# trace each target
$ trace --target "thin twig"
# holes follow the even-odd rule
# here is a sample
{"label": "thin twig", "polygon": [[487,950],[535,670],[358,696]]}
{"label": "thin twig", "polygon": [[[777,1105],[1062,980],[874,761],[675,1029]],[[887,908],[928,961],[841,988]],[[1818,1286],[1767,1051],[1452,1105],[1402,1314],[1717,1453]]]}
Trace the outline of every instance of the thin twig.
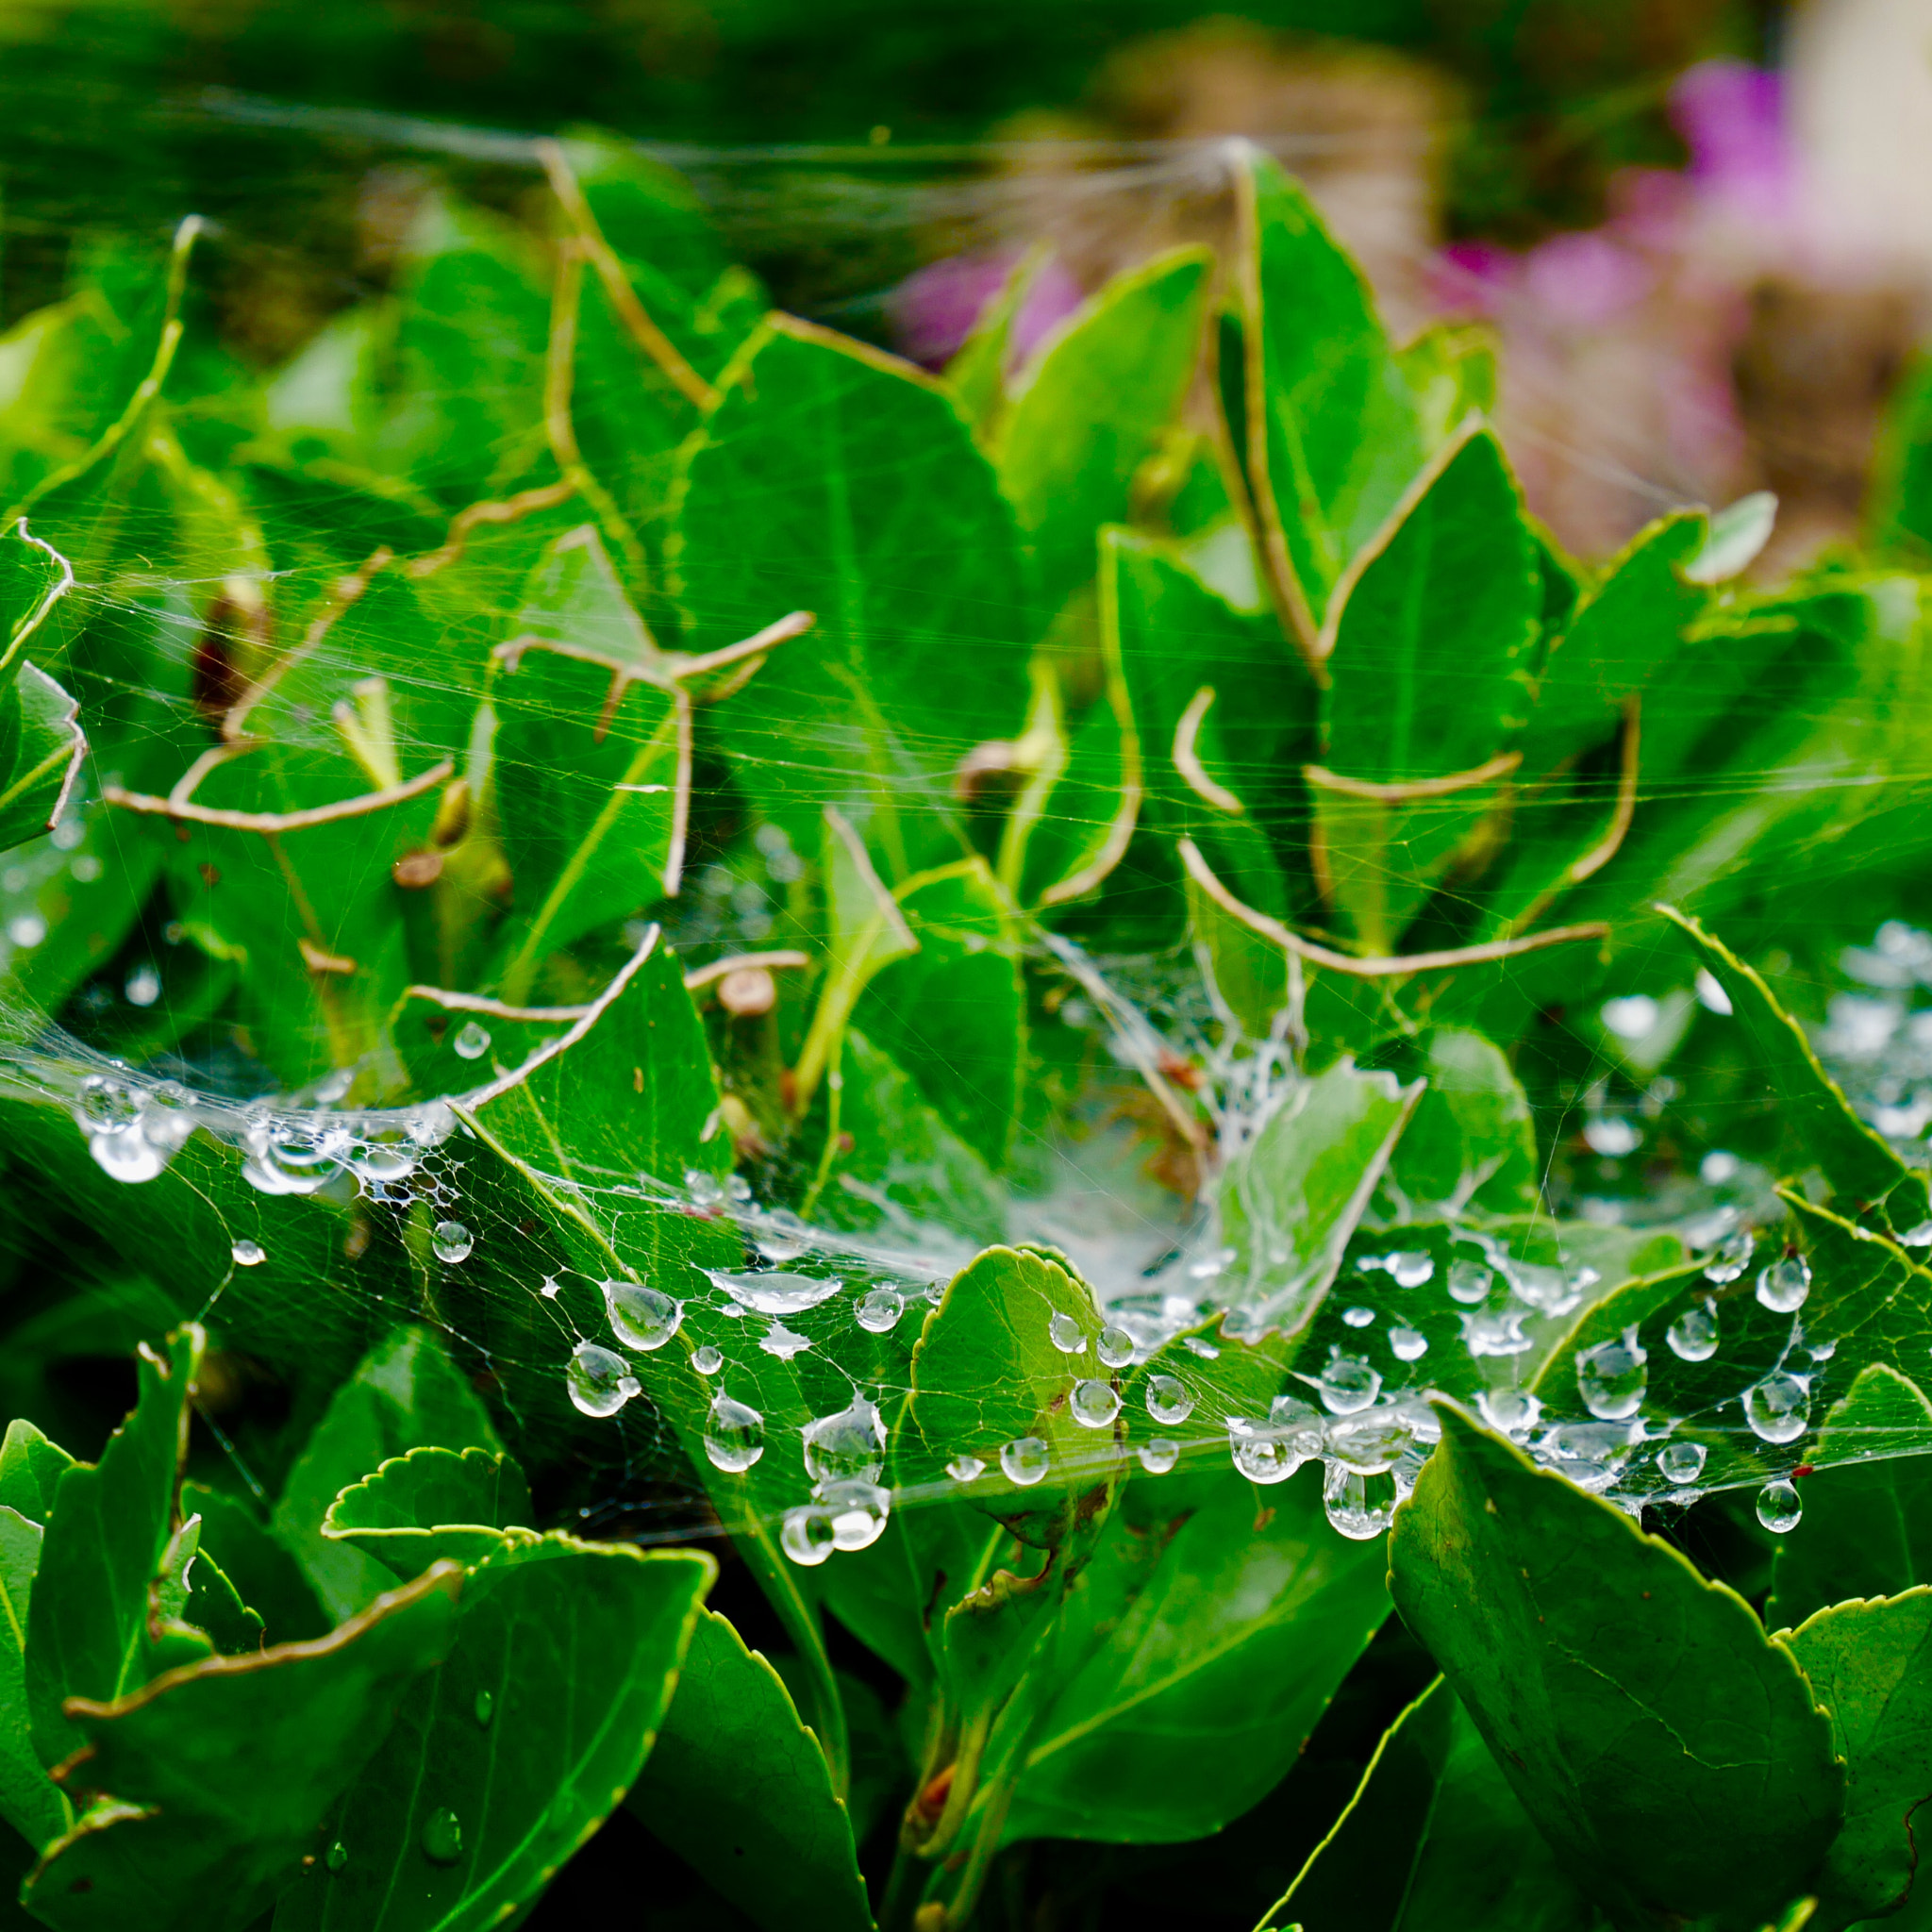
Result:
{"label": "thin twig", "polygon": [[1214,688],[1204,686],[1194,694],[1176,725],[1171,758],[1185,783],[1207,803],[1224,812],[1240,815],[1245,810],[1241,800],[1228,789],[1211,778],[1200,762],[1196,746],[1198,732],[1216,698]]}
{"label": "thin twig", "polygon": [[146,815],[273,835],[308,828],[366,815],[421,795],[454,775],[454,762],[446,758],[418,776],[399,785],[328,805],[282,814],[251,813],[199,806],[186,800],[127,791],[117,786],[105,787],[101,795],[108,804]]}

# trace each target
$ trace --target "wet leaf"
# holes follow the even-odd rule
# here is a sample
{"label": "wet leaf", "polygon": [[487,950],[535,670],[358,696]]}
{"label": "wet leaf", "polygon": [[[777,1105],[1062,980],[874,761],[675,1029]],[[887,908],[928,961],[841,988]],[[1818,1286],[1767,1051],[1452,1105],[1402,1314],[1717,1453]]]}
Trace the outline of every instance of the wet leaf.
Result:
{"label": "wet leaf", "polygon": [[343,1490],[330,1506],[322,1524],[323,1536],[346,1541],[402,1577],[410,1577],[444,1558],[469,1564],[484,1561],[501,1548],[506,1529],[529,1526],[534,1517],[523,1472],[508,1456],[475,1447],[458,1452],[431,1444],[385,1460],[372,1474]]}

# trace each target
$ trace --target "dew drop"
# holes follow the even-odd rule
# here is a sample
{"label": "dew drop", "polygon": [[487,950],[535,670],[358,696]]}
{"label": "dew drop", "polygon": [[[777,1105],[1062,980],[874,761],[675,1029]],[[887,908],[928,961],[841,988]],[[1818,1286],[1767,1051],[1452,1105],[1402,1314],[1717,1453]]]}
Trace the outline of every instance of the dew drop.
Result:
{"label": "dew drop", "polygon": [[435,1863],[447,1865],[458,1862],[462,1850],[462,1834],[459,1821],[453,1810],[443,1807],[431,1813],[423,1826],[422,1847],[425,1857]]}
{"label": "dew drop", "polygon": [[598,1419],[614,1415],[639,1390],[639,1385],[629,1374],[625,1358],[612,1351],[587,1341],[576,1344],[566,1371],[566,1384],[571,1402],[582,1413]]}
{"label": "dew drop", "polygon": [[1807,1382],[1783,1371],[1774,1371],[1750,1388],[1743,1401],[1750,1428],[1760,1440],[1776,1444],[1789,1443],[1804,1434],[1809,1420],[1809,1391]]}
{"label": "dew drop", "polygon": [[870,1291],[859,1301],[854,1317],[859,1326],[872,1333],[880,1334],[889,1332],[896,1325],[904,1311],[904,1298],[900,1291],[888,1287],[878,1287]]}
{"label": "dew drop", "polygon": [[1297,1451],[1291,1433],[1237,1418],[1227,1422],[1231,1457],[1236,1471],[1255,1483],[1265,1486],[1283,1482],[1294,1474],[1307,1457]]}
{"label": "dew drop", "polygon": [[1170,1374],[1158,1374],[1149,1379],[1145,1391],[1145,1406],[1150,1418],[1163,1425],[1174,1425],[1185,1422],[1194,1407],[1194,1398],[1179,1379]]}
{"label": "dew drop", "polygon": [[1420,1331],[1406,1325],[1396,1325],[1389,1331],[1388,1340],[1391,1350],[1397,1358],[1405,1362],[1418,1359],[1427,1352],[1428,1342],[1426,1336]]}
{"label": "dew drop", "polygon": [[234,1242],[231,1248],[231,1256],[235,1265],[242,1267],[252,1267],[259,1265],[265,1258],[265,1252],[259,1243],[246,1239]]}
{"label": "dew drop", "polygon": [[1795,1527],[1802,1517],[1803,1505],[1794,1485],[1787,1480],[1779,1479],[1767,1484],[1760,1491],[1756,1502],[1756,1513],[1761,1525],[1774,1534],[1783,1534]]}
{"label": "dew drop", "polygon": [[1361,1328],[1372,1324],[1375,1319],[1375,1310],[1372,1307],[1364,1306],[1347,1307],[1342,1313],[1342,1322],[1351,1328]]}
{"label": "dew drop", "polygon": [[874,1483],[858,1479],[825,1485],[820,1493],[820,1501],[831,1513],[832,1541],[837,1549],[852,1553],[868,1547],[883,1534],[890,1515],[891,1492]]}
{"label": "dew drop", "polygon": [[751,1273],[719,1270],[705,1270],[710,1280],[726,1293],[736,1305],[768,1315],[782,1316],[803,1312],[838,1294],[843,1283],[837,1277],[812,1277],[787,1272]]}
{"label": "dew drop", "polygon": [[1924,1247],[1932,1246],[1932,1220],[1928,1220],[1901,1234],[1899,1238],[1902,1244],[1908,1247]]}
{"label": "dew drop", "polygon": [[954,1456],[946,1464],[947,1474],[955,1480],[964,1483],[972,1482],[984,1474],[986,1465],[982,1459],[968,1454]]}
{"label": "dew drop", "polygon": [[1474,1306],[1487,1298],[1493,1284],[1493,1271],[1480,1264],[1467,1260],[1457,1260],[1452,1263],[1449,1273],[1448,1287],[1452,1299],[1464,1306]]}
{"label": "dew drop", "polygon": [[1051,1459],[1049,1446],[1041,1439],[1029,1436],[1008,1442],[1000,1449],[1000,1464],[1007,1477],[1018,1486],[1030,1486],[1039,1483],[1047,1474]]}
{"label": "dew drop", "polygon": [[1413,1441],[1413,1429],[1400,1408],[1382,1407],[1331,1420],[1324,1429],[1322,1446],[1330,1461],[1360,1474],[1377,1474],[1391,1468]]}
{"label": "dew drop", "polygon": [[481,1726],[487,1727],[492,1720],[494,1707],[493,1693],[487,1689],[481,1689],[476,1693],[473,1707],[476,1723]]}
{"label": "dew drop", "polygon": [[763,1417],[758,1411],[722,1392],[715,1396],[708,1410],[703,1439],[708,1458],[720,1470],[739,1474],[752,1467],[763,1454]]}
{"label": "dew drop", "polygon": [[794,1356],[811,1349],[810,1338],[791,1329],[781,1323],[774,1322],[765,1335],[760,1338],[758,1345],[761,1350],[785,1361],[790,1361]]}
{"label": "dew drop", "polygon": [[833,1512],[823,1504],[816,1503],[793,1507],[784,1514],[780,1530],[780,1545],[789,1559],[801,1567],[816,1567],[828,1560],[837,1547],[833,1528]]}
{"label": "dew drop", "polygon": [[1184,1345],[1192,1353],[1203,1359],[1211,1360],[1218,1359],[1221,1353],[1220,1348],[1201,1335],[1191,1335],[1183,1338]]}
{"label": "dew drop", "polygon": [[723,1365],[722,1352],[713,1344],[704,1344],[697,1349],[692,1357],[692,1368],[701,1374],[708,1375],[715,1374]]}
{"label": "dew drop", "polygon": [[1328,1522],[1343,1538],[1363,1542],[1380,1536],[1390,1527],[1398,1499],[1394,1475],[1390,1473],[1364,1474],[1336,1464],[1325,1470],[1324,1485],[1324,1507]]}
{"label": "dew drop", "polygon": [[1434,1257],[1426,1250],[1396,1251],[1387,1256],[1386,1266],[1396,1285],[1405,1289],[1422,1286],[1433,1279],[1435,1272]]}
{"label": "dew drop", "polygon": [[340,1840],[331,1843],[325,1857],[325,1869],[332,1874],[340,1873],[348,1864],[349,1855],[346,1847]]}
{"label": "dew drop", "polygon": [[1049,1321],[1049,1335],[1054,1346],[1061,1353],[1071,1355],[1084,1352],[1087,1346],[1086,1336],[1079,1323],[1072,1316],[1062,1311],[1055,1311]]}
{"label": "dew drop", "polygon": [[1640,1342],[1638,1328],[1633,1324],[1618,1338],[1596,1346],[1576,1357],[1575,1371],[1579,1393],[1588,1411],[1600,1421],[1619,1421],[1634,1416],[1642,1405],[1647,1386],[1647,1353]]}
{"label": "dew drop", "polygon": [[1784,1314],[1795,1312],[1807,1298],[1811,1284],[1811,1270],[1803,1256],[1790,1255],[1775,1260],[1758,1274],[1756,1288],[1756,1298],[1763,1307],[1776,1313]]}
{"label": "dew drop", "polygon": [[1172,1470],[1178,1460],[1180,1444],[1172,1438],[1155,1438],[1139,1445],[1138,1456],[1142,1467],[1148,1474],[1157,1475]]}
{"label": "dew drop", "polygon": [[1713,1252],[1704,1270],[1705,1277],[1714,1284],[1724,1285],[1739,1279],[1749,1266],[1756,1241],[1750,1230],[1740,1228],[1725,1236]]}
{"label": "dew drop", "polygon": [[1076,1382],[1071,1393],[1070,1407],[1074,1419],[1084,1427],[1097,1429],[1110,1425],[1122,1407],[1120,1396],[1109,1383],[1090,1378]]}
{"label": "dew drop", "polygon": [[124,1083],[102,1075],[93,1075],[83,1081],[79,1090],[75,1109],[78,1124],[90,1134],[123,1132],[134,1125],[140,1116],[140,1101],[135,1092]]}
{"label": "dew drop", "polygon": [[445,1220],[437,1223],[433,1230],[432,1246],[438,1258],[448,1265],[462,1262],[473,1251],[475,1239],[467,1225],[458,1221]]}
{"label": "dew drop", "polygon": [[1110,1368],[1121,1368],[1130,1363],[1136,1351],[1133,1337],[1124,1328],[1113,1323],[1102,1326],[1096,1346],[1096,1352],[1102,1363]]}
{"label": "dew drop", "polygon": [[97,1165],[111,1178],[123,1183],[137,1184],[155,1179],[167,1165],[167,1154],[154,1145],[139,1127],[120,1132],[96,1134],[91,1138],[90,1151]]}
{"label": "dew drop", "polygon": [[1706,1444],[1687,1441],[1677,1441],[1668,1444],[1657,1453],[1656,1462],[1660,1473],[1674,1485],[1683,1486],[1696,1482],[1703,1473],[1707,1454]]}
{"label": "dew drop", "polygon": [[[418,1146],[401,1128],[381,1130],[345,1150],[349,1165],[363,1178],[381,1184],[407,1178],[420,1164],[421,1154]],[[287,1165],[286,1153],[282,1164]]]}
{"label": "dew drop", "polygon": [[1324,1406],[1334,1414],[1348,1414],[1371,1407],[1379,1395],[1383,1379],[1379,1372],[1362,1357],[1342,1355],[1336,1349],[1317,1378],[1315,1386]]}
{"label": "dew drop", "polygon": [[488,1030],[473,1020],[463,1025],[456,1035],[452,1043],[457,1056],[467,1061],[476,1061],[487,1052],[491,1042],[491,1037]]}
{"label": "dew drop", "polygon": [[801,1429],[804,1465],[815,1483],[854,1481],[876,1484],[885,1461],[886,1434],[879,1409],[864,1395],[856,1395],[849,1407],[809,1423]]}
{"label": "dew drop", "polygon": [[1489,1427],[1506,1435],[1516,1436],[1534,1426],[1541,1411],[1541,1400],[1531,1392],[1516,1388],[1484,1390],[1477,1397],[1477,1407]]}
{"label": "dew drop", "polygon": [[1707,1299],[1689,1309],[1671,1324],[1666,1333],[1667,1345],[1679,1359],[1694,1362],[1707,1359],[1716,1352],[1719,1341],[1719,1322],[1714,1305]]}
{"label": "dew drop", "polygon": [[683,1317],[683,1305],[670,1296],[641,1283],[606,1279],[601,1285],[610,1326],[617,1340],[627,1348],[644,1353],[663,1346],[678,1332]]}

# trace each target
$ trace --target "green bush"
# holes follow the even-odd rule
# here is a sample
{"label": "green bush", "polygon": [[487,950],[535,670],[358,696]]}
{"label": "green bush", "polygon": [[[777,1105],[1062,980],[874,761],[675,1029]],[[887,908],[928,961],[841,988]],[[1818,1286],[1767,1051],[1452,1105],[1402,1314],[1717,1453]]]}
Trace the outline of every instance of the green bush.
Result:
{"label": "green bush", "polygon": [[[1446,327],[1398,349],[1297,186],[1257,153],[1232,152],[1233,243],[1170,253],[1103,290],[1016,368],[1020,275],[941,379],[764,306],[671,179],[589,141],[547,151],[553,195],[528,228],[441,195],[425,200],[390,295],[342,312],[287,366],[258,377],[195,325],[189,223],[164,266],[113,254],[0,346],[7,474],[6,1124],[14,1262],[0,1473],[0,1792],[31,1918],[52,1925],[462,1927],[513,1919],[621,1802],[704,1878],[717,1924],[917,1927],[1040,1923],[1024,1846],[1246,1844],[1294,1799],[1276,1927],[1847,1926],[1914,1904],[1912,1809],[1931,1794],[1917,1520],[1931,1217],[1924,1173],[1851,1108],[1767,981],[1707,931],[1812,906],[1820,880],[1910,875],[1923,836],[1920,580],[1840,558],[1776,591],[1744,583],[1774,507],[1668,515],[1599,570],[1566,559],[1528,515],[1483,412],[1495,378],[1482,340]],[[774,1668],[705,1597],[711,1557],[638,1548],[649,1503],[695,1497],[783,1637]],[[1324,1727],[1406,1704],[1354,1792],[1306,1805],[1296,1762]],[[92,1464],[68,1366],[140,1344],[138,1407]],[[1274,1858],[1218,1877],[1221,1920],[1264,1913]],[[1808,927],[1821,958],[1889,908],[1879,886]]]}

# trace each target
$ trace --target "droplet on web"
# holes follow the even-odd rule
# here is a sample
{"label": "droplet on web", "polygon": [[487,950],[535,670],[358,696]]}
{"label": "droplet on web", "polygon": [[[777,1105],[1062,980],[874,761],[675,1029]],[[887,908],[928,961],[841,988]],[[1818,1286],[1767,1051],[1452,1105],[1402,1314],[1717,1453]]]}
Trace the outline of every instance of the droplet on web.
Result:
{"label": "droplet on web", "polygon": [[1028,1436],[1008,1442],[1000,1450],[1001,1468],[1009,1481],[1024,1487],[1039,1483],[1048,1474],[1051,1458],[1048,1444],[1041,1439]]}
{"label": "droplet on web", "polygon": [[1124,1368],[1132,1361],[1135,1352],[1135,1344],[1132,1336],[1124,1328],[1115,1324],[1108,1324],[1102,1327],[1096,1346],[1096,1352],[1102,1363],[1110,1368]]}
{"label": "droplet on web", "polygon": [[1075,1383],[1070,1397],[1070,1408],[1074,1420],[1083,1426],[1095,1429],[1106,1427],[1113,1422],[1121,1407],[1120,1396],[1108,1382],[1089,1378]]}
{"label": "droplet on web", "polygon": [[234,1242],[231,1248],[231,1257],[235,1264],[242,1267],[253,1267],[260,1264],[265,1258],[265,1251],[258,1242],[244,1239]]}
{"label": "droplet on web", "polygon": [[852,1480],[876,1483],[885,1462],[886,1434],[882,1418],[875,1405],[863,1395],[856,1395],[848,1408],[810,1422],[802,1428],[803,1458],[808,1474],[818,1483]]}
{"label": "droplet on web", "polygon": [[1759,1272],[1756,1287],[1756,1298],[1765,1307],[1776,1313],[1793,1313],[1800,1307],[1808,1296],[1812,1280],[1809,1265],[1802,1256],[1789,1255],[1774,1261]]}
{"label": "droplet on web", "polygon": [[859,1326],[873,1333],[889,1333],[902,1317],[905,1300],[899,1291],[889,1287],[880,1287],[873,1290],[860,1300],[855,1313],[855,1319]]}
{"label": "droplet on web", "polygon": [[458,1056],[467,1061],[476,1061],[490,1049],[491,1037],[488,1030],[475,1022],[472,1021],[462,1026],[455,1036],[452,1044]]}
{"label": "droplet on web", "polygon": [[1186,1421],[1194,1407],[1194,1399],[1178,1378],[1165,1374],[1150,1377],[1145,1389],[1145,1405],[1149,1415],[1155,1422],[1167,1425],[1174,1425]]}
{"label": "droplet on web", "polygon": [[1148,1474],[1156,1475],[1166,1473],[1174,1467],[1178,1459],[1180,1444],[1172,1438],[1155,1438],[1139,1445],[1138,1456],[1142,1467]]}
{"label": "droplet on web", "polygon": [[1071,1315],[1063,1311],[1056,1311],[1051,1315],[1048,1326],[1050,1341],[1060,1353],[1071,1355],[1085,1352],[1088,1344],[1086,1336],[1079,1323]]}
{"label": "droplet on web", "polygon": [[1631,1325],[1617,1339],[1599,1344],[1576,1357],[1575,1373],[1579,1393],[1588,1411],[1600,1421],[1616,1421],[1633,1417],[1642,1405],[1647,1386],[1647,1353],[1640,1342],[1638,1327]]}
{"label": "droplet on web", "polygon": [[1666,1332],[1666,1343],[1678,1358],[1693,1362],[1706,1360],[1715,1354],[1719,1341],[1719,1323],[1714,1304],[1707,1299],[1685,1312],[1670,1324]]}
{"label": "droplet on web", "polygon": [[1656,1457],[1657,1466],[1665,1478],[1679,1487],[1694,1483],[1701,1476],[1707,1460],[1707,1452],[1705,1444],[1687,1441],[1677,1441],[1668,1444],[1658,1452]]}
{"label": "droplet on web", "polygon": [[1382,1535],[1391,1525],[1397,1501],[1395,1478],[1391,1473],[1364,1474],[1334,1463],[1324,1473],[1324,1512],[1331,1526],[1348,1540],[1366,1541]]}
{"label": "droplet on web", "polygon": [[683,1317],[683,1305],[672,1297],[641,1283],[607,1279],[601,1284],[611,1329],[617,1340],[626,1347],[644,1353],[663,1346],[678,1332]]}
{"label": "droplet on web", "polygon": [[966,1454],[954,1456],[946,1464],[946,1473],[955,1480],[964,1483],[973,1481],[984,1474],[986,1465],[981,1458]]}
{"label": "droplet on web", "polygon": [[1343,1355],[1338,1350],[1332,1351],[1329,1362],[1321,1370],[1315,1384],[1318,1394],[1331,1413],[1345,1414],[1368,1407],[1379,1397],[1383,1376],[1364,1357]]}
{"label": "droplet on web", "polygon": [[752,1467],[764,1453],[764,1419],[758,1410],[722,1392],[715,1396],[708,1410],[703,1438],[706,1453],[714,1467],[728,1473],[741,1473]]}
{"label": "droplet on web", "polygon": [[1803,1515],[1803,1505],[1794,1485],[1788,1480],[1778,1479],[1768,1484],[1760,1491],[1756,1503],[1756,1513],[1761,1525],[1774,1534],[1783,1534],[1795,1527]]}
{"label": "droplet on web", "polygon": [[438,1258],[447,1264],[457,1264],[466,1259],[473,1251],[475,1239],[469,1227],[459,1221],[445,1220],[438,1223],[433,1230],[432,1246]]}
{"label": "droplet on web", "polygon": [[1755,1248],[1755,1239],[1750,1229],[1740,1228],[1725,1236],[1713,1252],[1704,1268],[1705,1277],[1715,1285],[1725,1285],[1740,1278],[1748,1267]]}
{"label": "droplet on web", "polygon": [[1486,1299],[1491,1291],[1494,1277],[1491,1269],[1462,1258],[1452,1263],[1449,1273],[1448,1287],[1452,1299],[1464,1306],[1473,1306]]}
{"label": "droplet on web", "polygon": [[1420,1331],[1406,1325],[1396,1325],[1389,1331],[1388,1339],[1391,1351],[1397,1358],[1406,1362],[1418,1359],[1428,1351],[1427,1337]]}
{"label": "droplet on web", "polygon": [[1781,1444],[1794,1441],[1804,1433],[1809,1422],[1809,1391],[1807,1382],[1783,1371],[1773,1371],[1749,1389],[1744,1401],[1746,1419],[1754,1434],[1767,1442]]}
{"label": "droplet on web", "polygon": [[589,1416],[601,1419],[615,1414],[639,1390],[639,1383],[630,1375],[625,1358],[612,1351],[587,1341],[576,1344],[566,1369],[567,1391],[575,1408]]}

